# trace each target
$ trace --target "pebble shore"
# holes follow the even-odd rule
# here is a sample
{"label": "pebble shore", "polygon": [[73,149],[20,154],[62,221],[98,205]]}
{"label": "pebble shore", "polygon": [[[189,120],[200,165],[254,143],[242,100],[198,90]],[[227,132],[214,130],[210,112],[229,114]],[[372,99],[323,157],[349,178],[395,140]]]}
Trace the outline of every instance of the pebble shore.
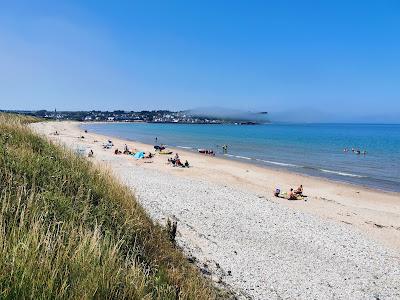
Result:
{"label": "pebble shore", "polygon": [[[73,149],[95,149],[93,161],[111,170],[119,180],[135,192],[138,200],[155,222],[165,225],[168,218],[176,220],[178,225],[177,242],[192,263],[196,264],[204,275],[210,278],[218,285],[232,290],[238,299],[400,299],[400,252],[393,249],[387,248],[349,223],[335,221],[336,210],[330,217],[323,217],[286,206],[282,202],[273,201],[272,196],[229,184],[220,184],[225,180],[213,181],[204,176],[200,179],[188,175],[197,168],[183,169],[165,165],[166,157],[158,157],[152,168],[148,168],[145,163],[124,155],[114,155],[112,150],[101,149],[101,144],[93,141],[93,135],[90,140],[77,138],[80,130],[73,126],[68,127],[71,132],[64,129],[65,123],[35,123],[32,127]],[[297,203],[301,205],[309,205],[318,199],[312,198],[307,202]],[[356,212],[370,211],[377,215],[379,210],[364,209]],[[63,133],[58,136],[50,135],[56,129]],[[215,173],[220,177],[228,173]],[[327,206],[331,202],[324,202]]]}
{"label": "pebble shore", "polygon": [[178,243],[205,274],[218,283],[227,285],[236,292],[238,298],[249,299],[400,299],[400,262],[399,255],[391,252],[352,229],[300,212],[285,208],[262,197],[227,187],[164,174],[143,168],[127,169],[122,165],[111,164],[115,172],[126,184],[134,189],[139,200],[154,220],[164,225],[168,217],[178,220]]}

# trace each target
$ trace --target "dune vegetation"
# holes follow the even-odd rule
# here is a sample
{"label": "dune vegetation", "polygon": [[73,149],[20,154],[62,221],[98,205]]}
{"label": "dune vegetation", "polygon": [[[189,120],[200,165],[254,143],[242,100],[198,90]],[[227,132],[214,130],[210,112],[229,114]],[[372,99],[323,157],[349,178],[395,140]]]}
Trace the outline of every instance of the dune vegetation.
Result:
{"label": "dune vegetation", "polygon": [[95,166],[91,162],[32,132],[26,124],[36,119],[28,117],[0,114],[0,298],[16,299],[25,298],[43,299],[48,298],[86,299],[91,298],[114,299],[207,299],[224,298],[199,272],[171,242],[166,231],[161,226],[154,224],[136,200],[133,194],[105,171]]}

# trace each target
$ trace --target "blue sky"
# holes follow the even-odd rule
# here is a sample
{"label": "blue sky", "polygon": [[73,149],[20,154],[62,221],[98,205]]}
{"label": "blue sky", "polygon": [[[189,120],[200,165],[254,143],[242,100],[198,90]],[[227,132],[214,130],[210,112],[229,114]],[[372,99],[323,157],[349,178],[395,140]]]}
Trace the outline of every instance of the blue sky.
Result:
{"label": "blue sky", "polygon": [[76,1],[0,1],[0,109],[57,109],[61,110],[118,109],[132,110],[149,109],[183,109],[214,106],[246,110],[264,110],[274,112],[291,112],[308,110],[315,114],[345,115],[350,117],[373,116],[400,117],[400,1]]}

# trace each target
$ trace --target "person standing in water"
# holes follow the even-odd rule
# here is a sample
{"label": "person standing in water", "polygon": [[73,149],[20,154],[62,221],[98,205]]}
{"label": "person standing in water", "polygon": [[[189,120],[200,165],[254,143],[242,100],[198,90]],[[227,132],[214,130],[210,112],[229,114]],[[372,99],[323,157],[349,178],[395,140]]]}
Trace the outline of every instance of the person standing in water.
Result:
{"label": "person standing in water", "polygon": [[228,147],[226,144],[222,146],[223,152],[225,154],[227,154],[228,148]]}

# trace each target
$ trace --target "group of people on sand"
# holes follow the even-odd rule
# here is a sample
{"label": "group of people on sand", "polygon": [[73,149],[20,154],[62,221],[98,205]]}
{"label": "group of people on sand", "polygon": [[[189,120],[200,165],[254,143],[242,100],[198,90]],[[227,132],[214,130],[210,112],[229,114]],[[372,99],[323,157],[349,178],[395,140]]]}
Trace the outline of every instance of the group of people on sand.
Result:
{"label": "group of people on sand", "polygon": [[111,149],[114,145],[112,141],[110,140],[108,140],[108,142],[103,144],[103,148],[106,149]]}
{"label": "group of people on sand", "polygon": [[188,161],[186,159],[185,163],[182,163],[181,161],[178,153],[177,152],[173,158],[168,158],[168,163],[171,163],[173,167],[184,167],[189,168],[190,166]]}
{"label": "group of people on sand", "polygon": [[[351,151],[353,153],[357,154],[358,155],[362,154],[365,155],[367,154],[367,151],[366,150],[360,151],[362,150],[352,148]],[[351,152],[350,151],[348,148],[344,148],[343,151],[345,153]]]}
{"label": "group of people on sand", "polygon": [[299,200],[304,199],[305,196],[303,194],[303,185],[301,185],[295,190],[292,188],[289,189],[291,190],[287,193],[281,194],[281,192],[279,188],[276,188],[274,195],[275,197],[284,198],[290,200]]}
{"label": "group of people on sand", "polygon": [[[123,154],[130,155],[134,155],[138,153],[142,155],[138,155],[139,158],[153,158],[155,154],[154,154],[150,152],[146,153],[141,151],[137,151],[136,149],[130,150],[127,144],[124,145],[124,149],[125,150],[121,151],[117,148],[114,150],[114,154],[117,155]],[[183,164],[180,158],[178,153],[176,153],[174,157],[168,158],[168,163],[172,164],[172,166],[177,167],[189,168],[190,166],[189,162],[186,159],[184,163]],[[107,143],[103,144],[103,148],[105,149],[109,149],[113,147],[114,145],[112,141],[108,139]],[[164,145],[159,145],[161,146],[154,146],[154,147],[156,151],[160,151],[160,153],[166,149]],[[88,152],[88,157],[93,157],[94,153],[92,149]],[[172,150],[171,152],[168,153],[172,153]]]}
{"label": "group of people on sand", "polygon": [[122,154],[131,155],[135,154],[136,151],[133,151],[129,150],[128,146],[127,145],[127,144],[124,145],[124,149],[125,150],[121,151],[117,148],[116,150],[115,148],[114,154]]}
{"label": "group of people on sand", "polygon": [[127,155],[131,155],[136,156],[134,157],[138,159],[143,158],[153,158],[154,156],[154,154],[150,152],[147,153],[143,151],[139,151],[136,149],[130,150],[126,144],[124,145],[124,149],[125,150],[121,151],[117,148],[114,150],[114,154],[117,155],[123,154]]}

